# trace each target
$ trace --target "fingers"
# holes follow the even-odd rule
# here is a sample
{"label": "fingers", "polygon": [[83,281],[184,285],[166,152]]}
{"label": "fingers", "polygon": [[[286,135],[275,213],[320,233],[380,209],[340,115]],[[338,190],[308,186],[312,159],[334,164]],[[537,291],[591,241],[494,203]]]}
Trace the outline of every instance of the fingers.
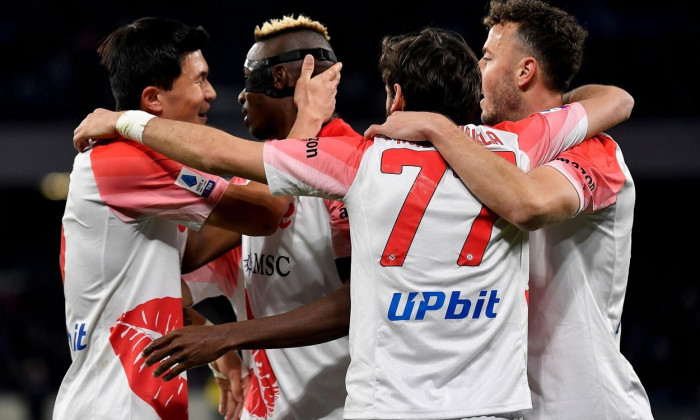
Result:
{"label": "fingers", "polygon": [[225,414],[225,420],[235,420],[237,417],[237,412],[239,407],[242,402],[237,400],[233,397],[232,392],[228,392],[227,395],[228,398],[227,403],[227,408]]}
{"label": "fingers", "polygon": [[326,70],[322,73],[316,76],[317,77],[326,80],[331,83],[337,88],[340,81],[341,75],[342,63],[338,62]]}
{"label": "fingers", "polygon": [[[152,364],[166,356],[167,356],[167,353],[163,354],[163,352],[157,352],[155,351],[160,350],[165,347],[172,341],[171,338],[174,332],[169,333],[171,334],[167,334],[154,340],[149,344],[142,350],[142,356],[147,359],[147,366],[151,366]],[[148,356],[155,352],[151,357]]]}
{"label": "fingers", "polygon": [[300,79],[304,79],[308,80],[310,79],[314,69],[314,64],[315,64],[313,55],[307,54],[304,58],[301,71]]}
{"label": "fingers", "polygon": [[[167,357],[162,360],[158,364],[153,372],[153,376],[156,377],[160,376],[164,373],[177,364],[175,357]],[[147,362],[147,366],[153,365],[156,362],[151,362],[150,365]]]}
{"label": "fingers", "polygon": [[340,81],[342,66],[342,62],[338,62],[328,69],[328,71],[330,71],[333,76],[333,78],[339,82]]}
{"label": "fingers", "polygon": [[380,134],[381,125],[376,124],[372,124],[364,133],[364,138],[365,140],[369,140],[374,139],[375,135]]}
{"label": "fingers", "polygon": [[[329,68],[323,72],[316,76],[322,79],[337,83],[339,83],[341,74],[342,64],[341,62],[337,62]],[[314,70],[315,66],[314,56],[307,54],[304,58],[302,65],[301,74],[299,79],[310,80]]]}
{"label": "fingers", "polygon": [[167,381],[175,377],[186,369],[187,363],[179,363],[179,359],[176,349],[169,345],[171,343],[170,334],[155,340],[148,345],[142,352],[142,356],[145,357],[145,365],[148,367],[160,362],[153,372],[153,377],[158,377],[167,372],[169,373],[162,378]]}
{"label": "fingers", "polygon": [[74,131],[73,144],[76,151],[81,152],[85,150],[89,146],[87,138],[82,134],[83,128],[86,122],[87,118],[85,118]]}
{"label": "fingers", "polygon": [[227,411],[227,407],[228,395],[229,394],[222,383],[226,381],[219,379],[215,379],[220,391],[219,394],[219,398],[218,413],[221,415],[225,415]]}
{"label": "fingers", "polygon": [[[169,369],[165,366],[163,361],[153,373],[154,377],[159,377],[162,373],[167,372],[162,379],[166,382],[171,380],[175,378],[187,370],[194,366],[187,362],[179,363],[174,361],[171,363],[166,364],[171,367]],[[168,361],[172,359],[171,357]]]}

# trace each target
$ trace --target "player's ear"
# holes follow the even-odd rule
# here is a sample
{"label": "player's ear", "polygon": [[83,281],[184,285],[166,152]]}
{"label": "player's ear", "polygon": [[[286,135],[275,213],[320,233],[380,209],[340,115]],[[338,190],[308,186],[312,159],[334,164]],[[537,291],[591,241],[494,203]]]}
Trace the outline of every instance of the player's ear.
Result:
{"label": "player's ear", "polygon": [[525,87],[529,85],[534,82],[536,75],[538,71],[538,65],[537,61],[534,57],[528,56],[520,60],[516,68],[517,69],[516,78],[519,87]]}
{"label": "player's ear", "polygon": [[405,106],[405,101],[403,97],[402,92],[401,86],[397,83],[393,84],[394,94],[394,98],[392,103],[389,109],[389,113],[393,113],[395,111],[403,111]]}
{"label": "player's ear", "polygon": [[272,70],[273,84],[276,89],[282,89],[288,86],[290,77],[288,70],[285,65],[279,64],[274,66]]}
{"label": "player's ear", "polygon": [[154,86],[148,86],[142,91],[141,100],[142,110],[150,113],[156,115],[160,115],[163,109],[163,105],[159,99],[160,89]]}

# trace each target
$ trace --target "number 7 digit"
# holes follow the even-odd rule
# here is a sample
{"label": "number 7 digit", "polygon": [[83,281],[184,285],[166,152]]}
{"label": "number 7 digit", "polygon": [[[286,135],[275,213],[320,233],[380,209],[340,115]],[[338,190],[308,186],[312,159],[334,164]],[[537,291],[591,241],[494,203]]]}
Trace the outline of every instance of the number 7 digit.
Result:
{"label": "number 7 digit", "polygon": [[[381,172],[392,174],[401,174],[404,166],[415,166],[421,168],[411,188],[397,217],[380,260],[381,266],[399,266],[403,265],[408,251],[427,207],[435,191],[447,168],[445,161],[437,151],[421,151],[406,149],[389,149],[383,153],[381,161]],[[467,266],[478,266],[481,262],[482,258],[491,236],[493,225],[499,216],[483,205],[471,228],[457,261],[458,265]],[[511,152],[494,152],[511,162],[515,164],[515,154]]]}

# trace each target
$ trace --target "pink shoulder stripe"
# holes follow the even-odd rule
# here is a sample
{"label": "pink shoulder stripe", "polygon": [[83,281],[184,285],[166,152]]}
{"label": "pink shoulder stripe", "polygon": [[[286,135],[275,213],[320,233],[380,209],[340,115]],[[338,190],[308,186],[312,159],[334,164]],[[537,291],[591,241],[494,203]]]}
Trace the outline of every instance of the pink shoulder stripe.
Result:
{"label": "pink shoulder stripe", "polygon": [[548,164],[566,175],[574,184],[582,200],[582,210],[587,213],[594,212],[609,206],[615,202],[618,194],[627,180],[625,173],[622,169],[618,156],[619,148],[612,138],[604,134],[600,134],[592,138],[586,140],[580,144],[565,151],[557,156],[555,160]]}
{"label": "pink shoulder stripe", "polygon": [[539,166],[553,159],[557,154],[570,147],[579,143],[583,140],[588,127],[587,118],[584,108],[578,103],[573,103],[560,108],[536,113],[525,119],[515,122],[505,122],[495,127],[519,134],[518,142],[520,149],[528,155],[531,161],[531,167]]}
{"label": "pink shoulder stripe", "polygon": [[220,177],[192,170],[213,182],[213,187],[207,198],[175,184],[184,166],[135,142],[118,140],[108,144],[94,148],[90,156],[92,168],[101,198],[123,221],[130,221],[145,216],[157,216],[179,222],[203,222],[207,217],[226,189],[228,182]]}
{"label": "pink shoulder stripe", "polygon": [[[290,139],[266,142],[264,152],[264,159],[266,164],[279,172],[291,175],[306,185],[313,185],[315,189],[337,198],[343,198],[356,176],[361,161],[363,150],[371,144],[355,137],[323,137],[318,139]],[[365,142],[364,147],[358,148],[358,144],[362,145]]]}

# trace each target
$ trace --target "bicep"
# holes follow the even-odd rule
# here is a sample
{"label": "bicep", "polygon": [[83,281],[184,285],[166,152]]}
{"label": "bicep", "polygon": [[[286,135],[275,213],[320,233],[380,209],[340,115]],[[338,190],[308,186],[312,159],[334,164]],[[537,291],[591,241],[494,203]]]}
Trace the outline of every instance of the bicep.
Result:
{"label": "bicep", "polygon": [[533,185],[534,189],[542,195],[544,204],[543,214],[546,215],[543,226],[549,224],[555,223],[570,219],[578,213],[580,206],[580,200],[578,192],[568,177],[558,170],[548,165],[544,165],[536,168],[529,172],[528,176]]}

